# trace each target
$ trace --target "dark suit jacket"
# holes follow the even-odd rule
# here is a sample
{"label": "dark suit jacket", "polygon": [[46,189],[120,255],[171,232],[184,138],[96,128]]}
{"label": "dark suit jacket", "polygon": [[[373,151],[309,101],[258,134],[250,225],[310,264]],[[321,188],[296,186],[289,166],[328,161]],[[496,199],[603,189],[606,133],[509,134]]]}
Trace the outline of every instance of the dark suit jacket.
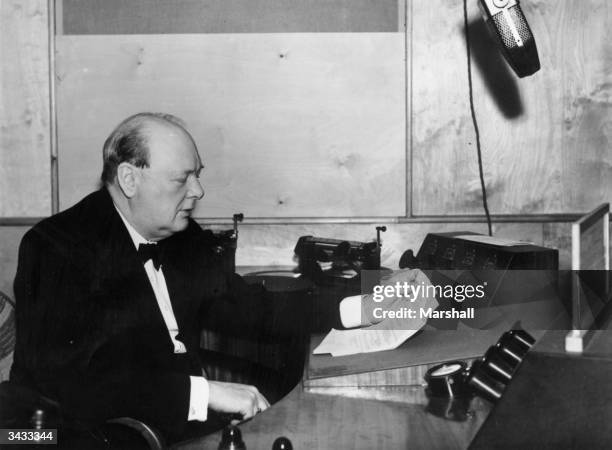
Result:
{"label": "dark suit jacket", "polygon": [[104,188],[91,194],[70,209],[42,221],[25,235],[20,246],[18,268],[15,281],[17,338],[11,380],[29,386],[60,403],[65,415],[85,423],[95,423],[112,417],[129,416],[144,420],[171,435],[179,435],[187,423],[190,387],[189,375],[202,375],[198,354],[200,322],[212,321],[219,327],[245,328],[261,321],[267,313],[257,295],[237,275],[229,276],[220,270],[219,261],[213,250],[213,236],[191,220],[187,229],[161,242],[163,270],[180,333],[178,337],[186,345],[187,353],[176,355],[148,278],[130,237],[107,192]]}

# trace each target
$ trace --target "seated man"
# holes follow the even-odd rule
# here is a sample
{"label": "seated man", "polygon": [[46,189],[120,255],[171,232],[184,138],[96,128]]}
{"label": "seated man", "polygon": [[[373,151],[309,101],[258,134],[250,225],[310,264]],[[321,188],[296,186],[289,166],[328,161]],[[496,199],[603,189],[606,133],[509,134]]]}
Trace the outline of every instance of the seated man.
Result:
{"label": "seated man", "polygon": [[42,221],[26,233],[20,246],[18,268],[14,287],[16,299],[16,348],[10,381],[31,388],[59,404],[65,419],[96,438],[107,440],[95,428],[109,418],[127,416],[139,419],[158,428],[171,440],[181,438],[189,422],[208,422],[209,410],[250,418],[269,406],[267,399],[253,386],[205,380],[198,355],[200,323],[205,319],[239,327],[259,319],[258,309],[245,306],[256,304],[252,293],[239,276],[228,277],[219,267],[213,248],[210,232],[205,232],[190,218],[196,202],[205,194],[198,178],[203,165],[194,141],[176,117],[161,114],[141,113],[126,119],[112,133],[104,144],[102,181],[104,186],[67,210]]}
{"label": "seated man", "polygon": [[[194,140],[176,117],[162,114],[141,113],[122,121],[106,140],[103,150],[102,188],[63,212],[42,221],[26,233],[20,246],[18,268],[14,287],[16,299],[16,347],[10,382],[42,396],[61,410],[64,428],[59,431],[60,446],[76,448],[107,448],[114,438],[108,427],[102,426],[108,419],[127,416],[141,420],[163,432],[169,441],[179,440],[187,434],[211,432],[232,418],[249,419],[270,405],[255,386],[207,380],[203,375],[199,349],[200,330],[203,322],[232,331],[264,328],[272,321],[259,292],[246,284],[239,276],[224,272],[215,250],[217,244],[210,232],[201,229],[190,217],[197,201],[205,194],[198,180],[202,165]],[[361,297],[343,302],[340,316],[331,320],[349,327],[361,325]]]}

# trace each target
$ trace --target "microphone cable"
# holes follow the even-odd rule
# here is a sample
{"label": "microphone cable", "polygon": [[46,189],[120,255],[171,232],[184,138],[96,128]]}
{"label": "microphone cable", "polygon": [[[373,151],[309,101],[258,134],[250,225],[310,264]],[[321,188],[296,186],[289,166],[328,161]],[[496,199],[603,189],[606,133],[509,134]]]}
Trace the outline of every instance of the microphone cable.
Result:
{"label": "microphone cable", "polygon": [[482,155],[479,130],[475,112],[473,97],[472,75],[470,46],[468,22],[467,4],[467,0],[463,0],[465,35],[467,58],[468,81],[470,106],[472,121],[475,133],[479,172],[483,202],[483,205],[487,222],[489,236],[492,236],[492,226],[490,214],[488,207],[486,189],[483,170]]}

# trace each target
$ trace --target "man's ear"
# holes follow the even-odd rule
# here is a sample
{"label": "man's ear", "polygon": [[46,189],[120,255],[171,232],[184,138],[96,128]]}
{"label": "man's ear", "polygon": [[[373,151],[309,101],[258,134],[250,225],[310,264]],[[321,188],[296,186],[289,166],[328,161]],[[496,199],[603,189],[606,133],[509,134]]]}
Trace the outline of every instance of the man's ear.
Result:
{"label": "man's ear", "polygon": [[131,164],[126,162],[121,162],[117,168],[117,179],[119,186],[124,194],[127,198],[131,198],[135,195],[139,180],[138,179],[138,168]]}

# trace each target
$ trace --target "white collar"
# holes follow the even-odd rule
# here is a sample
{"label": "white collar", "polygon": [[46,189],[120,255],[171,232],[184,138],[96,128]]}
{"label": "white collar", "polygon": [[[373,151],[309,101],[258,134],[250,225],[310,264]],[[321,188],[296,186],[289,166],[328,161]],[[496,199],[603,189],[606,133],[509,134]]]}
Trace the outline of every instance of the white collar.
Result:
{"label": "white collar", "polygon": [[151,241],[144,238],[128,221],[121,212],[117,206],[113,203],[114,206],[127,229],[128,232],[137,250],[140,244],[157,244],[157,242]]}

